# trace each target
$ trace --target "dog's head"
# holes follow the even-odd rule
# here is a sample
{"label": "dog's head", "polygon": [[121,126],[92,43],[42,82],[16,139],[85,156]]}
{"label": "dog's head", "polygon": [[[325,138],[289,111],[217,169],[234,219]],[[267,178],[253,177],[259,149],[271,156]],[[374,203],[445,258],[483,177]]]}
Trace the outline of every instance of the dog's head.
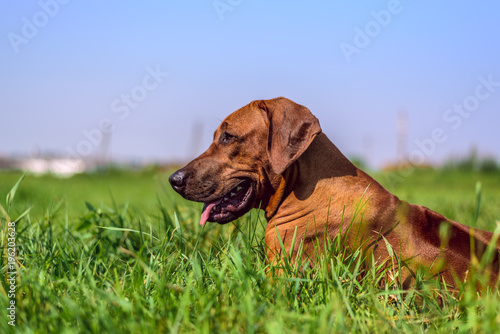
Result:
{"label": "dog's head", "polygon": [[272,180],[283,173],[309,146],[315,136],[321,132],[319,122],[307,108],[283,97],[269,100],[254,101],[228,116],[215,131],[213,143],[204,153],[170,176],[169,180],[173,188],[186,199],[204,203],[200,221],[201,226],[207,221],[224,224],[236,219],[253,208],[258,208],[261,202],[268,201],[273,192]]}

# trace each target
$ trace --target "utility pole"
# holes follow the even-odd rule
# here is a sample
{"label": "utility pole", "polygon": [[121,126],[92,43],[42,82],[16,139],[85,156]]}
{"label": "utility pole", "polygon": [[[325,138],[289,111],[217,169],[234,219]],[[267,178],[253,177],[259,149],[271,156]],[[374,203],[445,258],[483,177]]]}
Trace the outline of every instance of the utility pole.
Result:
{"label": "utility pole", "polygon": [[397,144],[396,160],[398,164],[405,164],[408,160],[407,146],[408,138],[408,116],[406,111],[404,108],[400,108],[397,114],[397,122],[396,126]]}
{"label": "utility pole", "polygon": [[197,156],[200,152],[199,152],[201,145],[202,141],[203,129],[203,123],[199,121],[196,121],[192,123],[192,124],[189,148],[188,152],[189,152],[188,160],[190,160]]}
{"label": "utility pole", "polygon": [[108,157],[108,155],[109,147],[111,139],[111,133],[104,132],[103,134],[102,141],[99,146],[99,150],[97,160],[97,168],[105,168],[108,162],[109,155]]}

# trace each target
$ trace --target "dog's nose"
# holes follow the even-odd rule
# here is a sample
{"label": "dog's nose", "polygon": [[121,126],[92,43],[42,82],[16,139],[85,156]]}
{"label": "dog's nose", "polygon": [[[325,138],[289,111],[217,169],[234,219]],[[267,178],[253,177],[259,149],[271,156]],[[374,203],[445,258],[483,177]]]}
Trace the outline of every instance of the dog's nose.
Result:
{"label": "dog's nose", "polygon": [[185,186],[186,182],[186,173],[182,169],[175,172],[169,177],[169,181],[173,188],[178,192],[182,192]]}

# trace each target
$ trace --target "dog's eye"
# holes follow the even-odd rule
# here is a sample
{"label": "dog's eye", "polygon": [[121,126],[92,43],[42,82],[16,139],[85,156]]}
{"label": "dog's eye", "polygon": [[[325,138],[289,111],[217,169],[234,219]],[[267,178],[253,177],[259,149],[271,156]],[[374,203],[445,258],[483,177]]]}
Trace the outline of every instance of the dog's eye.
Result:
{"label": "dog's eye", "polygon": [[227,144],[233,141],[236,137],[226,132],[224,132],[221,134],[220,141],[221,143],[226,144]]}

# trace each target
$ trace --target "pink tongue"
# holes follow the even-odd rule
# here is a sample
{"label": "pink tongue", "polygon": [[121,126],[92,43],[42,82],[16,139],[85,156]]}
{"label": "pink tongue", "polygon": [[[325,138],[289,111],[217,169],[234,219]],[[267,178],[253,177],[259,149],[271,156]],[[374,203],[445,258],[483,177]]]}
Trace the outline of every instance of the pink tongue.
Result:
{"label": "pink tongue", "polygon": [[221,202],[221,200],[217,200],[219,201],[212,202],[208,204],[207,205],[203,211],[202,211],[200,219],[200,225],[203,226],[209,217],[211,211],[213,207]]}

